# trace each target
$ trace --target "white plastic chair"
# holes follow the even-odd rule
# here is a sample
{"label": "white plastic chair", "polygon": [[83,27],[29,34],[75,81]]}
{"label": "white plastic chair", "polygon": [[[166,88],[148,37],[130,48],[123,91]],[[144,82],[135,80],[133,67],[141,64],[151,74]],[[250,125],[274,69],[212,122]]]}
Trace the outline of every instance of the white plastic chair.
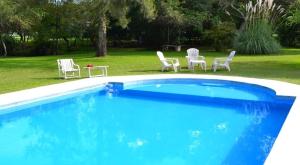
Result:
{"label": "white plastic chair", "polygon": [[[73,60],[74,59],[58,59],[57,61],[59,73],[59,77],[62,77],[66,79],[69,78],[73,78],[80,77],[80,69],[79,65],[76,65]],[[78,73],[76,76],[75,72],[79,72]]]}
{"label": "white plastic chair", "polygon": [[215,58],[213,62],[212,67],[213,71],[216,72],[217,68],[224,68],[228,70],[229,72],[231,71],[230,66],[230,64],[232,60],[236,53],[236,51],[231,51],[231,52],[227,58]]}
{"label": "white plastic chair", "polygon": [[168,70],[169,68],[173,68],[176,73],[179,69],[180,71],[180,64],[178,58],[165,58],[162,52],[161,51],[157,51],[157,55],[159,58],[162,64],[162,71],[166,70],[164,69]]}
{"label": "white plastic chair", "polygon": [[188,54],[186,57],[188,65],[188,68],[194,71],[194,67],[197,65],[198,65],[202,68],[201,69],[206,71],[206,64],[205,57],[203,56],[199,56],[199,50],[195,48],[191,48],[187,50],[187,54]]}

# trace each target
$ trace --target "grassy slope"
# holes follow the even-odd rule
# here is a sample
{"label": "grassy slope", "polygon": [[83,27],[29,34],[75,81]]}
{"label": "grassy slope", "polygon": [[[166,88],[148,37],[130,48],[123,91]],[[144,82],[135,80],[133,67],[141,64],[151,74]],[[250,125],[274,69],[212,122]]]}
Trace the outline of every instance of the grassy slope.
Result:
{"label": "grassy slope", "polygon": [[[109,55],[103,58],[96,58],[93,52],[88,52],[74,53],[65,55],[53,56],[32,57],[0,58],[0,93],[3,93],[20,90],[39,86],[64,82],[73,80],[66,80],[58,79],[57,66],[56,59],[61,58],[72,58],[82,67],[89,63],[96,65],[109,65],[109,76],[118,75],[154,74],[160,73],[160,63],[154,51],[139,50],[133,49],[114,49],[109,51]],[[211,72],[210,70],[206,72],[197,70],[194,73],[199,74],[228,75],[271,79],[285,81],[300,84],[300,49],[283,49],[279,55],[254,56],[237,54],[232,63],[232,71],[228,72],[223,70],[215,73]],[[187,66],[185,58],[185,52],[165,52],[165,57],[178,57],[183,68],[181,73],[193,73],[186,69]],[[208,64],[208,68],[210,68],[213,58],[227,56],[228,53],[211,52],[202,50],[206,58]],[[82,68],[82,76],[87,76],[87,71]],[[164,72],[167,73],[174,73],[172,72]]]}

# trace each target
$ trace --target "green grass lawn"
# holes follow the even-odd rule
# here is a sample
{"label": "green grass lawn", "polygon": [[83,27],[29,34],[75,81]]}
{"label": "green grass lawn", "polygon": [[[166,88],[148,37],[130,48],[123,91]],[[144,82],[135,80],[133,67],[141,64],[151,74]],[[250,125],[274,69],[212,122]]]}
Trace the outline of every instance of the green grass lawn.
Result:
{"label": "green grass lawn", "polygon": [[[73,58],[76,63],[83,67],[90,63],[97,65],[109,65],[109,69],[108,72],[109,76],[122,75],[161,74],[161,65],[156,55],[156,51],[150,51],[138,49],[111,49],[107,57],[99,58],[95,57],[95,53],[93,51],[87,52],[69,53],[71,54],[52,56],[26,57],[14,57],[0,58],[0,93],[5,93],[25,89],[46,85],[75,80],[73,79],[67,80],[59,79],[56,60],[60,58]],[[206,72],[198,69],[194,72],[187,70],[187,63],[185,59],[186,51],[178,52],[165,52],[165,57],[179,57],[182,69],[179,73],[193,74],[191,73],[200,74],[224,75],[248,77],[270,79],[284,81],[292,83],[300,84],[300,49],[282,49],[281,53],[277,55],[259,55],[255,56],[247,55],[241,55],[237,54],[231,65],[232,71],[228,72],[224,70],[215,72],[215,73],[210,70]],[[208,64],[209,70],[212,62],[215,57],[224,57],[228,56],[228,52],[223,53],[203,50],[200,50],[205,57]],[[82,76],[87,77],[87,71],[82,68]],[[173,73],[173,71],[169,71],[164,74]]]}

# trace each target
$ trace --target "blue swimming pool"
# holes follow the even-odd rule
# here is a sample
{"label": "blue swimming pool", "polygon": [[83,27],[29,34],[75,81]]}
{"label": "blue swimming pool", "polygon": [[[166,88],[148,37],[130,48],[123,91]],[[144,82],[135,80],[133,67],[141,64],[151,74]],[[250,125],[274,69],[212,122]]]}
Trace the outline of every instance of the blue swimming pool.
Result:
{"label": "blue swimming pool", "polygon": [[261,86],[230,81],[185,79],[170,79],[168,80],[155,80],[137,81],[125,83],[116,83],[112,82],[105,86],[24,105],[3,110],[0,116],[0,164],[28,164],[32,165],[39,164],[49,165],[53,164],[88,165],[101,164],[118,165],[122,164],[135,165],[184,165],[207,164],[263,164],[270,151],[277,136],[294,101],[294,97],[277,96],[273,90]]}

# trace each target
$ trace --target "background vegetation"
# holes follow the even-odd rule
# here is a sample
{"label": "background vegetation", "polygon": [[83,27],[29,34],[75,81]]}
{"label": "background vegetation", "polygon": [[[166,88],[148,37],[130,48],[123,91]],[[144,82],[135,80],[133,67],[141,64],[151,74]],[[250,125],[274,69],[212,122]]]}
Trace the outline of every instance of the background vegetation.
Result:
{"label": "background vegetation", "polygon": [[[94,49],[98,56],[104,56],[107,52],[107,47],[139,47],[155,49],[160,49],[163,44],[176,44],[201,47],[211,47],[216,50],[221,50],[232,48],[234,40],[239,42],[234,44],[234,47],[239,46],[240,53],[246,53],[257,54],[278,52],[279,45],[278,40],[284,46],[295,47],[299,47],[300,37],[299,27],[300,25],[300,4],[299,0],[275,0],[276,7],[281,6],[282,10],[280,16],[269,14],[273,12],[265,11],[266,15],[262,12],[265,17],[266,22],[262,21],[257,21],[250,31],[245,31],[249,21],[245,19],[250,12],[247,8],[248,0],[130,0],[121,0],[115,1],[97,0],[0,0],[0,54],[3,56],[31,56],[55,54],[61,54],[77,50],[89,50]],[[277,23],[275,28],[269,19],[280,18],[280,24]],[[272,2],[273,0],[255,0],[251,4],[268,2]],[[269,43],[257,49],[258,41]],[[254,36],[259,37],[257,41],[245,45],[246,42],[255,40]],[[257,20],[263,20],[259,15],[253,17]]]}
{"label": "background vegetation", "polygon": [[[300,84],[299,70],[300,62],[300,49],[293,49],[300,46],[300,0],[239,0],[37,0],[0,0],[0,58],[0,93],[7,92],[65,81],[58,78],[56,59],[63,58],[72,58],[82,67],[89,63],[96,65],[109,65],[109,75],[123,75],[160,73],[160,64],[154,51],[162,49],[163,44],[181,45],[183,50],[190,47],[202,48],[201,55],[205,56],[209,65],[215,57],[228,56],[227,49],[234,49],[239,50],[232,65],[233,72],[220,71],[215,73],[210,71],[206,72],[200,71],[192,72],[186,69],[185,52],[164,52],[167,56],[178,57],[183,67],[182,73],[216,74],[254,77],[281,80]],[[264,3],[275,5],[276,7],[257,8]],[[83,78],[88,73],[82,70]],[[295,47],[280,49],[281,45],[285,47]],[[272,56],[264,54],[278,53]]]}

